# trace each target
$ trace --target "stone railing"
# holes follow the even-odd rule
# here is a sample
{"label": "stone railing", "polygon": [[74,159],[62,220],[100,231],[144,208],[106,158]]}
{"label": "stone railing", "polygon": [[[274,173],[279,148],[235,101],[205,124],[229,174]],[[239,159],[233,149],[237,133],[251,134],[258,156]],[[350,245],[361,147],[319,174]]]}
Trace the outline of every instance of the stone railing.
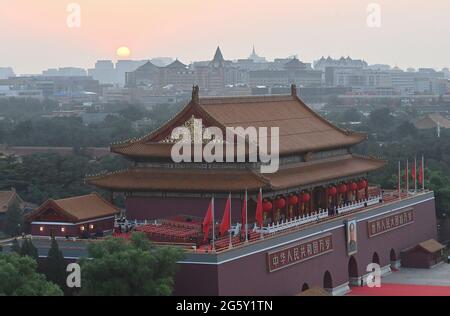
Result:
{"label": "stone railing", "polygon": [[291,219],[286,219],[279,222],[270,224],[266,227],[260,228],[255,227],[253,230],[260,233],[266,234],[270,234],[274,233],[295,227],[309,223],[317,221],[321,219],[327,218],[329,216],[328,211],[324,210],[320,210],[319,212],[310,214],[308,215],[295,217]]}
{"label": "stone railing", "polygon": [[374,196],[369,198],[370,199],[365,199],[355,202],[348,203],[345,205],[338,208],[337,209],[337,214],[341,214],[349,212],[358,209],[374,205],[379,203],[382,201],[382,197],[383,196],[379,195],[378,196]]}
{"label": "stone railing", "polygon": [[379,196],[375,196],[355,202],[349,203],[336,209],[336,211],[319,209],[319,211],[308,215],[301,216],[295,217],[291,219],[286,219],[279,222],[275,222],[264,227],[262,229],[255,226],[253,229],[253,231],[265,234],[271,234],[292,228],[317,221],[328,217],[332,214],[337,215],[344,214],[348,212],[378,204],[382,201],[382,195],[377,195]]}

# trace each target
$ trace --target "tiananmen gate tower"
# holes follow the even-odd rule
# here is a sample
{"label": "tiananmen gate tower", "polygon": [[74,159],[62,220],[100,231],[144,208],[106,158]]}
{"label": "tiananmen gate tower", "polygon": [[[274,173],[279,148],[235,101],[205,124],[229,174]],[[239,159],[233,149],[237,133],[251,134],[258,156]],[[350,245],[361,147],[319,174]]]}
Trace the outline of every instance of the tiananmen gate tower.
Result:
{"label": "tiananmen gate tower", "polygon": [[[382,273],[389,273],[392,266],[399,266],[401,251],[426,240],[436,238],[434,193],[426,190],[409,191],[385,190],[370,181],[370,173],[383,167],[386,161],[353,153],[353,147],[366,140],[367,135],[338,128],[305,105],[297,95],[295,85],[290,95],[200,98],[198,86],[193,88],[192,99],[181,111],[155,131],[142,137],[111,145],[111,151],[132,161],[132,166],[126,170],[89,176],[86,181],[91,185],[116,193],[123,193],[126,198],[125,206],[127,218],[140,224],[137,229],[144,232],[156,244],[172,244],[186,248],[186,257],[181,262],[175,285],[175,295],[295,295],[309,288],[321,287],[336,295],[347,293],[350,285],[358,286],[365,282],[366,268],[369,263],[379,263]],[[192,129],[200,118],[205,128],[216,127],[224,131],[229,127],[279,127],[279,170],[274,173],[260,173],[260,162],[173,162],[170,152],[176,140],[172,138],[172,130],[181,126]],[[231,197],[231,224],[227,233],[219,235],[219,226],[228,197]],[[214,229],[204,235],[203,218],[214,196]],[[255,225],[259,193],[262,197],[263,226]],[[248,191],[247,208],[247,235],[244,229],[243,202]],[[252,152],[249,148],[244,154],[247,158]]]}

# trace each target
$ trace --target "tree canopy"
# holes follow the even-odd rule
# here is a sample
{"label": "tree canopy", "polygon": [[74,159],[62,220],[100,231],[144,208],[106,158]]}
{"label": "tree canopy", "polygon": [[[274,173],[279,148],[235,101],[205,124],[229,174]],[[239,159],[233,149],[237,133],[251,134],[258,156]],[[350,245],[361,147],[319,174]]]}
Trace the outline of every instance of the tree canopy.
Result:
{"label": "tree canopy", "polygon": [[46,276],[48,280],[56,284],[62,289],[66,289],[66,263],[64,259],[63,255],[59,248],[58,244],[55,238],[52,238],[51,246],[49,250],[48,255],[43,265],[43,269]]}
{"label": "tree canopy", "polygon": [[32,242],[31,239],[27,238],[25,238],[22,243],[20,253],[20,255],[24,256],[28,256],[34,259],[34,260],[38,260],[39,257],[38,252],[38,251]]}
{"label": "tree canopy", "polygon": [[5,215],[4,227],[4,231],[7,235],[12,236],[17,236],[21,234],[23,229],[23,213],[17,201],[14,202],[14,203],[9,206]]}
{"label": "tree canopy", "polygon": [[4,295],[7,296],[62,296],[63,294],[60,288],[56,285],[46,280],[45,276],[36,272],[37,270],[37,264],[35,260],[27,256],[20,256],[15,253],[3,254],[5,253],[0,253],[0,296]]}
{"label": "tree canopy", "polygon": [[129,242],[122,239],[111,238],[101,242],[90,244],[88,250],[90,259],[85,259],[80,262],[82,273],[82,284],[81,295],[132,296],[166,296],[172,293],[177,266],[177,262],[183,257],[183,252],[179,249],[172,247],[153,247],[143,233],[134,233]]}
{"label": "tree canopy", "polygon": [[79,195],[88,194],[97,189],[85,184],[84,180],[87,174],[93,174],[102,171],[110,171],[122,169],[129,165],[125,159],[115,156],[108,156],[103,158],[98,161],[94,161],[87,157],[80,155],[74,155],[64,156],[53,153],[43,153],[23,157],[19,160],[15,159],[8,159],[0,160],[0,189],[8,189],[14,187],[18,193],[25,201],[40,204],[50,198],[56,199]]}

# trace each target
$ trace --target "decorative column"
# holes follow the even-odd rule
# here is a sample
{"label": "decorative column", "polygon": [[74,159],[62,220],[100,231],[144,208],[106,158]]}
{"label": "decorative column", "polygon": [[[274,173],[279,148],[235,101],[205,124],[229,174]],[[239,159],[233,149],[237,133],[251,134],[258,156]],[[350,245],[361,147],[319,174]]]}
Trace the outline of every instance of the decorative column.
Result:
{"label": "decorative column", "polygon": [[368,181],[366,180],[364,180],[365,186],[365,195],[366,199],[369,199],[369,190]]}
{"label": "decorative column", "polygon": [[297,195],[293,194],[291,194],[291,196],[289,198],[288,214],[287,218],[291,219],[291,218],[295,217],[294,213],[294,207],[296,207],[298,205],[299,199]]}
{"label": "decorative column", "polygon": [[264,199],[263,204],[263,221],[265,222],[267,218],[267,213],[271,212],[271,218],[273,223],[273,203],[266,199]]}

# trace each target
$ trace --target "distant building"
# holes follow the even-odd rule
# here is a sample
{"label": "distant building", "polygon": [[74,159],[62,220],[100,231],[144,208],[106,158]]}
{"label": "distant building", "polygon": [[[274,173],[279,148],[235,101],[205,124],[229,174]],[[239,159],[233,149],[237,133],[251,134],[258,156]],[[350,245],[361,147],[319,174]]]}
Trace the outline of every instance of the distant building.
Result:
{"label": "distant building", "polygon": [[427,269],[431,268],[435,266],[443,261],[443,251],[446,247],[438,242],[434,239],[430,239],[422,242],[413,247],[405,249],[401,253],[401,262],[402,266],[406,268]]}
{"label": "distant building", "polygon": [[250,60],[251,60],[256,63],[264,63],[266,62],[266,58],[265,57],[261,57],[258,55],[257,54],[254,45],[253,48],[251,55],[247,58]]}
{"label": "distant building", "polygon": [[419,129],[438,129],[436,128],[450,129],[450,120],[445,117],[439,113],[431,113],[433,114],[428,114],[423,117],[420,118],[413,123],[416,128]]}
{"label": "distant building", "polygon": [[24,210],[27,206],[27,205],[17,193],[15,189],[13,187],[11,190],[5,191],[0,191],[0,230],[2,230],[4,226],[4,222],[6,213],[11,206],[16,202],[20,209]]}
{"label": "distant building", "polygon": [[[54,153],[63,156],[68,156],[74,154],[74,147],[54,147],[32,146],[14,146],[10,147],[6,146],[0,146],[0,157],[5,156],[22,157],[37,154],[50,153]],[[79,150],[84,154],[84,155],[96,159],[101,158],[107,156],[111,154],[109,148],[99,147],[84,147]]]}
{"label": "distant building", "polygon": [[[282,64],[282,69],[273,69],[250,71],[249,74],[249,83],[251,87],[256,87],[261,85],[270,87],[275,86],[288,86],[291,84],[296,84],[299,86],[307,87],[314,86],[320,86],[322,81],[322,72],[314,70],[309,65],[302,62],[295,57],[291,59],[285,60]],[[275,63],[281,63],[279,60]]]}
{"label": "distant building", "polygon": [[4,85],[0,83],[0,99],[3,98],[30,98],[42,100],[44,98],[42,90],[35,89],[31,88],[15,88],[8,85]]}
{"label": "distant building", "polygon": [[11,67],[0,67],[0,79],[8,79],[9,77],[13,77],[16,75]]}
{"label": "distant building", "polygon": [[100,60],[95,63],[95,68],[91,69],[88,70],[88,75],[102,83],[116,83],[117,81],[115,68],[113,62],[110,60]]}
{"label": "distant building", "polygon": [[37,209],[31,213],[26,217],[26,221],[30,224],[31,230],[31,234],[35,236],[76,237],[89,237],[93,235],[102,236],[107,233],[111,233],[114,227],[115,215],[121,211],[118,208],[105,200],[97,193],[93,193],[88,195],[56,200],[49,199]]}
{"label": "distant building", "polygon": [[319,70],[326,71],[324,70],[328,67],[349,68],[367,68],[368,66],[367,62],[363,60],[342,57],[339,59],[334,59],[329,56],[326,58],[322,56],[321,59],[318,60],[314,62],[314,69]]}
{"label": "distant building", "polygon": [[43,71],[42,74],[44,76],[59,76],[70,77],[74,77],[78,76],[83,77],[87,76],[87,74],[86,70],[82,68],[70,67],[64,67],[62,68],[57,68],[59,69],[54,68]]}
{"label": "distant building", "polygon": [[[145,60],[120,60],[115,64],[110,60],[100,60],[96,62],[95,67],[88,70],[88,74],[98,81],[103,84],[109,84],[123,86],[126,84],[126,74],[134,71],[138,68],[148,62]],[[173,60],[169,58],[156,58],[151,61],[156,65],[166,66],[166,62],[170,62]]]}
{"label": "distant building", "polygon": [[177,92],[171,88],[166,87],[166,89],[153,89],[152,87],[142,86],[134,86],[136,87],[114,88],[108,87],[103,90],[103,96],[102,101],[105,103],[137,103],[149,108],[161,104],[174,104],[188,99],[190,94],[188,93]]}
{"label": "distant building", "polygon": [[161,67],[154,64],[153,62],[149,61],[132,72],[126,73],[126,87],[151,87],[156,90],[190,91],[193,85],[198,84],[200,88],[208,93],[216,94],[220,94],[224,92],[226,85],[233,85],[243,83],[244,72],[230,61],[225,60],[219,47],[218,47],[212,60],[196,62],[190,65],[186,65],[177,59],[168,65]]}
{"label": "distant building", "polygon": [[122,60],[121,60],[118,60],[115,66],[115,73],[116,71],[115,77],[116,81],[120,86],[124,86],[126,82],[126,74],[127,72],[131,72],[137,69],[137,68],[145,63],[145,61]]}
{"label": "distant building", "polygon": [[63,103],[73,104],[74,103],[93,102],[97,101],[102,91],[99,82],[88,76],[61,76],[30,76],[12,77],[8,79],[0,79],[0,97],[10,97],[47,98]]}

